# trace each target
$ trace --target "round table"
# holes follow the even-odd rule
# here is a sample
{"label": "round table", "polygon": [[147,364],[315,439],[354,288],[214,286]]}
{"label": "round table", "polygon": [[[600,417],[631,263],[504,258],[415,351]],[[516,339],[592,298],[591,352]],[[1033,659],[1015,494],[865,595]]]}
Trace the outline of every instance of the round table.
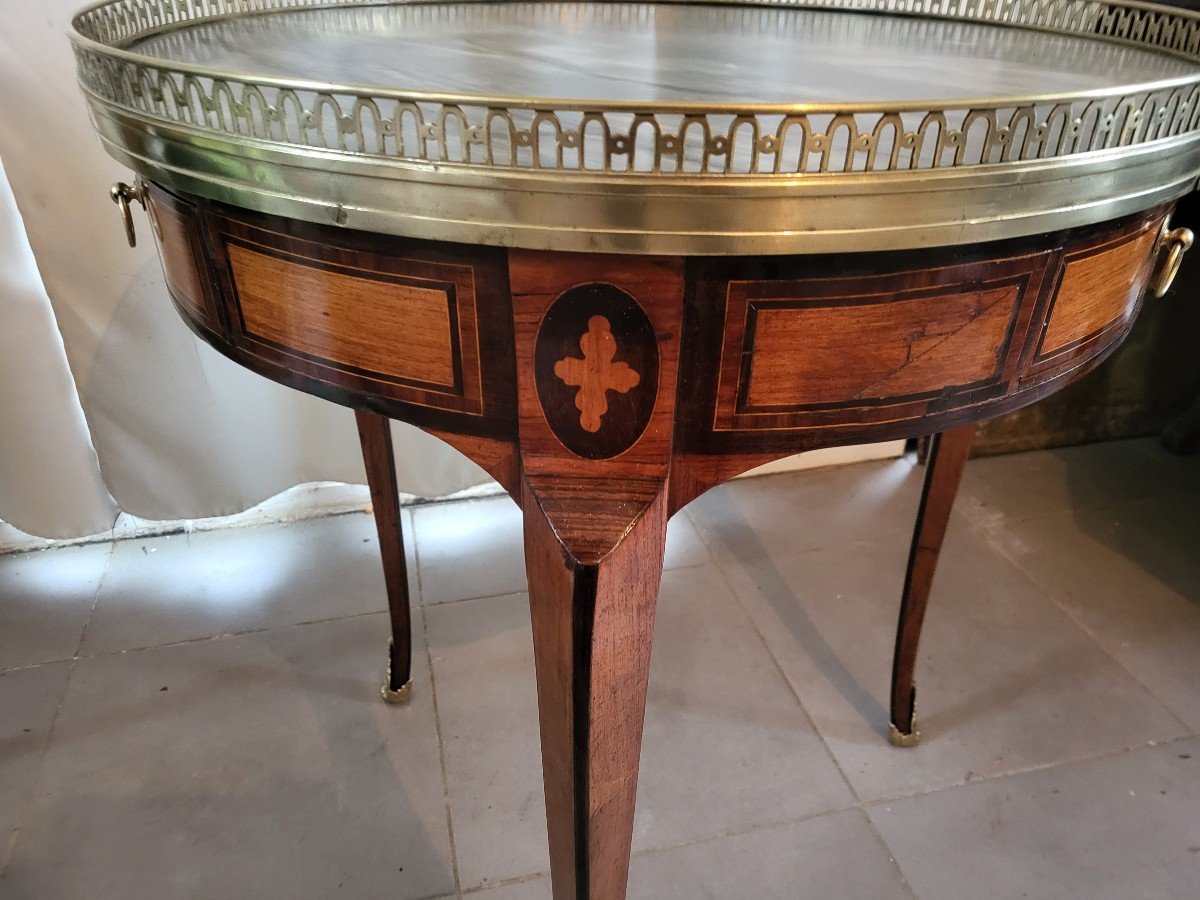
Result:
{"label": "round table", "polygon": [[749,0],[737,3],[369,3],[353,0],[103,0],[73,20],[79,80],[104,147],[139,177],[112,190],[134,241],[133,203],[147,207],[173,303],[200,338],[262,375],[356,409],[380,533],[394,630],[385,698],[400,702],[409,692],[408,603],[388,417],[410,422],[441,438],[487,469],[523,508],[554,896],[605,899],[625,896],[652,630],[668,517],[704,491],[760,463],[813,448],[933,434],[901,608],[893,676],[890,733],[895,744],[915,744],[913,671],[920,628],[947,519],[976,423],[1037,400],[1100,364],[1127,334],[1147,291],[1165,292],[1192,235],[1168,225],[1171,208],[1200,175],[1200,21],[1193,14],[1135,2],[1096,0]]}

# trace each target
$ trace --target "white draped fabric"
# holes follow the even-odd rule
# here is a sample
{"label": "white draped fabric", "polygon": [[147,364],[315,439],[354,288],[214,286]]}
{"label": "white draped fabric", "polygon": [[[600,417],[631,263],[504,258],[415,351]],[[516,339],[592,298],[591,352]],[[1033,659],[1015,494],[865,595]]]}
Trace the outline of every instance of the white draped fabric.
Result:
{"label": "white draped fabric", "polygon": [[[238,367],[193,337],[170,306],[144,216],[137,221],[143,240],[129,250],[107,188],[131,174],[101,151],[74,80],[74,63],[67,37],[68,20],[83,0],[0,0],[0,163],[0,268],[0,519],[43,537],[74,537],[108,530],[120,510],[148,519],[198,518],[239,512],[300,482],[364,480],[353,417],[348,410],[275,384]],[[401,489],[421,496],[437,496],[487,481],[487,475],[448,447],[409,426],[395,424],[394,430]]]}

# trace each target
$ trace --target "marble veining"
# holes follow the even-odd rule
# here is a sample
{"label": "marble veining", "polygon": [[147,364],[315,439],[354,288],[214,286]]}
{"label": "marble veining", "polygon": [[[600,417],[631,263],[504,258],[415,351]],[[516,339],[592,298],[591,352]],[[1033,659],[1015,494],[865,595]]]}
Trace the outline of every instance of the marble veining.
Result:
{"label": "marble veining", "polygon": [[259,75],[428,91],[628,101],[781,102],[947,101],[984,97],[1063,93],[1109,88],[1193,74],[1194,65],[1150,51],[1078,37],[974,23],[787,8],[625,3],[469,3],[287,11],[195,25],[137,42],[138,52],[176,61]]}

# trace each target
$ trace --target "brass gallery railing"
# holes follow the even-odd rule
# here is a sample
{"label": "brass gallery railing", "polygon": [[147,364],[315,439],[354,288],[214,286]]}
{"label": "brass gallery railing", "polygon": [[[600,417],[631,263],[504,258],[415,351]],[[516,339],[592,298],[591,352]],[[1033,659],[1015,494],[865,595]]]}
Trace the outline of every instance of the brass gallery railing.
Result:
{"label": "brass gallery railing", "polygon": [[[1142,86],[1136,92],[1094,91],[1054,96],[988,98],[930,109],[928,104],[762,105],[608,102],[434,94],[253,76],[148,58],[129,48],[148,35],[166,43],[194,40],[184,25],[286,10],[345,8],[346,16],[373,4],[353,0],[114,0],[95,5],[76,16],[74,40],[82,87],[100,101],[154,120],[279,144],[340,151],[356,155],[472,167],[604,172],[785,175],[814,172],[871,172],[973,166],[1022,160],[1044,160],[1175,137],[1200,128],[1200,77],[1181,77]],[[1191,13],[1146,4],[1069,0],[760,0],[752,5],[893,13],[878,26],[895,28],[895,15],[910,16],[914,28],[925,18],[999,24],[1137,45],[1191,61],[1200,60],[1200,21]],[[605,7],[579,6],[576,14],[636,17],[646,10],[636,3]],[[472,14],[468,3],[457,6],[411,7],[412,15],[448,16]],[[569,14],[572,4],[541,4],[551,15]],[[722,14],[734,17],[745,11],[733,6]]]}

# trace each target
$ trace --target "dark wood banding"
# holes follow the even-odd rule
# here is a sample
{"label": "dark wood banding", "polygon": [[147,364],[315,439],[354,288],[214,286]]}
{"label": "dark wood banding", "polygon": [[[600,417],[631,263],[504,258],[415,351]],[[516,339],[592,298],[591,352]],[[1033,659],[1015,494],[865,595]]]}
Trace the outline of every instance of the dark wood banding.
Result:
{"label": "dark wood banding", "polygon": [[168,290],[181,314],[197,322],[211,332],[223,332],[223,326],[212,279],[208,271],[201,216],[197,203],[168,193],[150,184],[147,209]]}
{"label": "dark wood banding", "polygon": [[[1167,210],[1160,208],[1103,226],[993,244],[906,253],[764,258],[710,258],[689,260],[683,369],[677,448],[696,455],[760,455],[932,433],[1003,414],[1055,391],[1110,354],[1127,332],[1153,268],[1157,234]],[[1058,344],[1051,353],[1038,350],[1047,331]]]}
{"label": "dark wood banding", "polygon": [[[600,462],[610,474],[666,475],[672,453],[684,453],[694,488],[671,490],[673,504],[746,463],[811,448],[938,432],[1001,414],[1055,391],[1105,358],[1128,332],[1152,269],[1164,207],[1100,226],[1006,242],[900,253],[692,259],[523,251],[409,240],[301,223],[173,195],[151,185],[150,205],[171,290],[180,311],[198,333],[234,359],[278,380],[342,403],[412,422],[443,436],[515,487],[514,458],[535,473],[543,459],[555,467],[562,455]],[[609,342],[611,371],[591,370],[581,342]]]}
{"label": "dark wood banding", "polygon": [[1161,227],[1161,218],[1140,221],[1133,229],[1116,234],[1101,234],[1096,240],[1071,248],[1064,253],[1058,274],[1058,282],[1031,366],[1026,374],[1027,381],[1058,370],[1091,354],[1128,330],[1140,307],[1155,258],[1154,250]]}
{"label": "dark wood banding", "polygon": [[228,287],[227,300],[233,340],[257,354],[319,377],[369,384],[383,394],[422,406],[477,416],[484,414],[474,270],[470,265],[450,265],[415,256],[349,255],[336,247],[214,216],[214,227]]}
{"label": "dark wood banding", "polygon": [[[244,337],[292,350],[307,359],[351,371],[356,370],[436,392],[463,394],[462,361],[456,285],[450,281],[360,274],[356,271],[231,240],[226,246],[237,297],[237,308]],[[363,306],[371,312],[369,327],[362,317]],[[407,353],[395,354],[396,346],[406,346]]]}
{"label": "dark wood banding", "polygon": [[512,346],[513,326],[504,251],[396,238],[266,216],[193,197],[182,198],[148,184],[148,207],[162,220],[163,210],[180,211],[188,230],[185,237],[163,229],[163,260],[184,259],[191,248],[211,305],[211,316],[176,295],[176,306],[193,331],[226,355],[266,377],[341,404],[411,422],[439,435],[515,486],[508,461],[515,443],[515,364],[511,355],[496,353],[497,348]]}
{"label": "dark wood banding", "polygon": [[[273,379],[357,409],[385,553],[397,652],[408,634],[401,541],[385,416],[411,422],[450,443],[491,472],[523,507],[554,896],[618,900],[625,892],[655,603],[669,515],[699,494],[744,469],[799,450],[938,432],[914,541],[897,641],[891,719],[901,739],[912,725],[912,677],[925,602],[974,423],[1044,397],[1101,362],[1129,331],[1154,267],[1165,207],[1102,225],[1006,242],[900,253],[716,258],[654,257],[498,249],[365,234],[256,214],[150,187],[148,202],[175,306],[196,333],[231,358]],[[392,654],[397,679],[408,660]]]}

